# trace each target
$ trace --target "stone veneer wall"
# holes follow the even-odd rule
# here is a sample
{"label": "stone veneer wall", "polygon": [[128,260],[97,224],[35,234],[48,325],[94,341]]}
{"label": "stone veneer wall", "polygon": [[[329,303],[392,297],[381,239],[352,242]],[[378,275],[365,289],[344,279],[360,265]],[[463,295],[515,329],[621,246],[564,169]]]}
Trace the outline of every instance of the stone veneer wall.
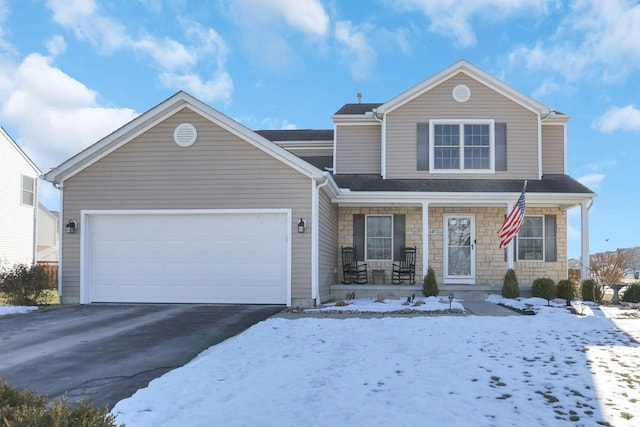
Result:
{"label": "stone veneer wall", "polygon": [[[422,209],[418,207],[373,207],[369,208],[339,208],[339,230],[338,243],[340,247],[353,245],[353,214],[405,214],[405,225],[406,229],[405,238],[405,246],[410,247],[414,246],[417,248],[416,263],[416,283],[421,283],[422,261]],[[386,283],[391,283],[392,261],[367,261],[369,277],[369,283],[373,283],[373,270],[385,270],[385,278]],[[338,254],[338,265],[342,266],[341,253],[339,249]],[[338,271],[338,278],[342,281],[342,271]]]}
{"label": "stone veneer wall", "polygon": [[[476,284],[483,285],[501,286],[507,268],[504,249],[500,249],[497,231],[500,227],[506,212],[504,208],[494,207],[438,207],[429,207],[429,230],[436,230],[435,234],[429,234],[429,265],[433,267],[439,284],[443,284],[443,218],[445,214],[471,214],[475,216],[476,239]],[[422,209],[417,207],[374,207],[370,208],[339,208],[339,246],[351,246],[353,242],[353,214],[395,214],[402,213],[406,215],[406,246],[417,246],[416,281],[420,284],[422,273]],[[566,212],[555,208],[527,208],[527,215],[539,215],[552,214],[557,216],[557,262],[529,261],[516,261],[514,265],[521,286],[527,288],[533,280],[540,277],[548,277],[556,281],[567,278],[567,243]],[[386,271],[386,282],[391,283],[391,261],[368,261],[369,281],[373,283],[372,270],[382,269]],[[342,279],[341,271],[338,271],[338,279]],[[337,265],[341,265],[340,258]]]}

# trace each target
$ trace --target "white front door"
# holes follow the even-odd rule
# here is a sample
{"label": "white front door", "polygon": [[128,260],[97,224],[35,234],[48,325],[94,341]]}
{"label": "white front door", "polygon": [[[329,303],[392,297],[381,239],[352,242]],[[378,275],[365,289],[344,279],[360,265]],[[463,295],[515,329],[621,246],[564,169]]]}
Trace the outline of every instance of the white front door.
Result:
{"label": "white front door", "polygon": [[474,216],[469,214],[448,214],[444,216],[445,231],[444,246],[444,279],[445,283],[456,284],[475,284],[475,225]]}

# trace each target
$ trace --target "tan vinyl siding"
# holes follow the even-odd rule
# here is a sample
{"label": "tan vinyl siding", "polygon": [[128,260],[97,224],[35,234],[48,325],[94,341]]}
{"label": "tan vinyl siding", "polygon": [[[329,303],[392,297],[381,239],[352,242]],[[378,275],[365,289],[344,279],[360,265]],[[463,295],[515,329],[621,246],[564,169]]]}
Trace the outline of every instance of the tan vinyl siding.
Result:
{"label": "tan vinyl siding", "polygon": [[[537,115],[490,88],[463,74],[458,74],[388,114],[387,119],[386,159],[387,169],[386,177],[390,179],[460,178],[480,178],[485,179],[523,178],[538,179],[538,120]],[[491,173],[429,173],[429,171],[417,171],[416,146],[416,123],[427,123],[431,119],[491,119],[497,122],[507,122],[507,171]],[[466,84],[471,89],[471,98],[465,103],[456,102],[452,96],[452,89],[459,84]]]}
{"label": "tan vinyl siding", "polygon": [[321,303],[327,301],[331,296],[330,286],[338,282],[336,273],[338,253],[338,209],[337,205],[331,203],[330,197],[321,189],[319,200],[319,273],[319,295]]}
{"label": "tan vinyl siding", "polygon": [[564,141],[565,135],[565,125],[544,125],[542,128],[542,156],[543,162],[542,166],[543,170],[543,174],[562,174],[566,173],[565,168],[565,152],[564,154],[565,145]]}
{"label": "tan vinyl siding", "polygon": [[381,128],[377,125],[337,125],[336,130],[336,173],[343,174],[380,174],[381,154]]}
{"label": "tan vinyl siding", "polygon": [[[247,209],[292,208],[292,300],[309,298],[311,291],[311,233],[297,233],[297,219],[305,218],[308,227],[315,227],[311,222],[311,180],[288,166],[188,109],[183,109],[76,175],[64,182],[63,219],[79,219],[81,210],[174,209]],[[63,302],[79,302],[80,259],[80,238],[83,226],[79,223],[79,232],[73,235],[65,234],[63,245]],[[192,123],[198,130],[198,140],[189,148],[182,148],[173,143],[173,132],[176,126],[184,122]]]}

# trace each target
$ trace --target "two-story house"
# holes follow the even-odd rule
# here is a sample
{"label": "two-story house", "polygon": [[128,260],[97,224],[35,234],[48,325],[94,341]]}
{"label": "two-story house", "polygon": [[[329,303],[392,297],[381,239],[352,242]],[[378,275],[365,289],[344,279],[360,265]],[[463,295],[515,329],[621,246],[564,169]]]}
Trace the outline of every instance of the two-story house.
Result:
{"label": "two-story house", "polygon": [[[523,290],[537,277],[567,278],[567,209],[581,206],[583,259],[588,259],[588,211],[596,194],[566,174],[566,126],[569,116],[550,109],[463,60],[384,103],[346,104],[333,115],[333,130],[253,131],[181,91],[46,174],[62,191],[61,221],[75,225],[63,236],[61,254],[61,290],[63,302],[204,302],[265,303],[310,306],[334,298],[344,298],[345,291],[355,289],[359,296],[385,294],[419,294],[419,283],[429,267],[434,269],[441,290],[475,296],[499,291],[507,268],[515,268]],[[498,229],[519,196],[526,180],[526,215],[518,238],[501,250]],[[356,257],[367,263],[366,283],[355,285],[342,283],[342,247],[356,247]],[[416,247],[416,284],[392,284],[392,264],[399,259],[403,247]]]}
{"label": "two-story house", "polygon": [[36,258],[36,226],[38,206],[37,193],[38,178],[41,173],[38,168],[1,126],[0,128],[0,263],[4,263],[8,266],[16,264],[32,264]]}

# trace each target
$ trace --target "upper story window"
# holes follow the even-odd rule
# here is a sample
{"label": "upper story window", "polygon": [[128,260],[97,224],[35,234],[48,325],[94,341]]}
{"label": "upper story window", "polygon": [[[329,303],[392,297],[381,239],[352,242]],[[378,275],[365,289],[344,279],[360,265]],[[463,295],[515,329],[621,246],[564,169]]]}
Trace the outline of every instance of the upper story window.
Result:
{"label": "upper story window", "polygon": [[34,206],[35,200],[35,178],[29,177],[22,174],[21,185],[21,204],[29,206]]}
{"label": "upper story window", "polygon": [[431,171],[441,171],[492,172],[494,168],[494,122],[490,120],[431,120],[429,125],[430,166]]}
{"label": "upper story window", "polygon": [[365,256],[367,260],[392,260],[393,252],[393,215],[366,215],[366,228],[365,232],[366,246],[366,252]]}

